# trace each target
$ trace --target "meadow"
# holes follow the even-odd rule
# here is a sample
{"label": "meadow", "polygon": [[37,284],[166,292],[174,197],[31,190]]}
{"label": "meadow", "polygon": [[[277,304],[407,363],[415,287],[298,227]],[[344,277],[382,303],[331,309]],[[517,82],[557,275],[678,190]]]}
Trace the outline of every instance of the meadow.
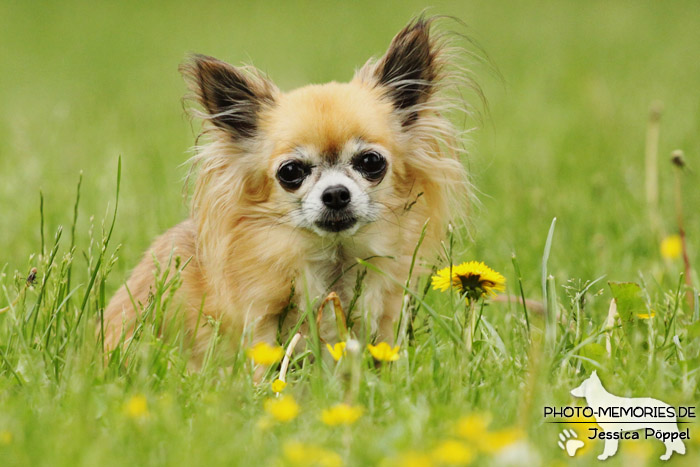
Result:
{"label": "meadow", "polygon": [[[0,465],[559,465],[596,463],[604,441],[586,439],[588,423],[555,424],[543,416],[544,406],[583,405],[569,393],[595,369],[610,392],[627,397],[654,397],[676,406],[697,406],[700,362],[698,155],[700,151],[700,6],[695,2],[608,1],[316,2],[2,2],[0,12]],[[376,362],[363,341],[336,364],[318,342],[309,338],[308,352],[295,355],[280,397],[271,390],[279,370],[274,363],[261,384],[252,383],[253,363],[244,349],[233,360],[221,354],[214,340],[202,371],[189,372],[182,337],[161,338],[147,319],[140,337],[117,358],[104,358],[95,331],[105,305],[154,237],[189,215],[184,181],[199,125],[186,119],[181,100],[186,88],[176,68],[188,52],[202,52],[233,63],[249,62],[268,73],[282,89],[347,78],[369,57],[381,54],[397,30],[428,6],[428,13],[452,15],[467,23],[463,31],[476,42],[471,67],[487,99],[486,105],[467,93],[478,114],[462,123],[469,131],[467,164],[476,192],[466,227],[445,238],[446,250],[435,267],[481,260],[507,277],[507,294],[528,297],[541,307],[487,300],[474,309],[479,316],[471,349],[465,341],[465,302],[456,294],[432,290],[425,275],[411,291],[412,333],[403,336],[395,362]],[[605,462],[611,465],[655,465],[664,448],[659,440],[620,441],[620,452]],[[700,424],[691,419],[687,453],[671,457],[672,465],[699,465]],[[572,458],[556,445],[563,427],[577,430],[586,445]],[[161,313],[178,278],[160,276],[151,309]],[[681,210],[688,262],[677,246]],[[682,150],[685,168],[672,164],[671,153]],[[658,182],[658,193],[649,195],[649,176]],[[318,303],[304,304],[311,317],[318,311]],[[648,153],[658,156],[648,169]]]}

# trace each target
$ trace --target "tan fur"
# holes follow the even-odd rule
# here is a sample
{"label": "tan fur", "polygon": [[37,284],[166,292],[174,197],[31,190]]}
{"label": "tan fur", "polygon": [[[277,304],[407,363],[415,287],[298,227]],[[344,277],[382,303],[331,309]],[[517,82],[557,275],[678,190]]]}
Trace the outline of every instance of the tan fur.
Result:
{"label": "tan fur", "polygon": [[[447,63],[443,44],[430,36],[430,86],[410,110],[418,116],[413,120],[407,119],[407,109],[398,109],[376,76],[383,61],[370,61],[351,82],[311,85],[285,94],[260,75],[236,69],[260,98],[256,105],[256,137],[233,137],[231,130],[215,123],[217,115],[207,106],[207,89],[202,82],[202,68],[184,67],[191,86],[205,108],[205,127],[209,140],[194,158],[198,168],[190,218],[157,239],[126,283],[137,304],[145,304],[154,279],[153,255],[164,265],[173,251],[184,260],[193,258],[182,274],[182,285],[173,304],[184,312],[186,330],[194,336],[200,306],[204,316],[219,320],[233,339],[250,330],[253,341],[275,342],[280,313],[288,304],[292,283],[297,288],[293,300],[303,308],[307,299],[321,298],[331,291],[330,283],[361,258],[375,257],[370,261],[388,274],[389,278],[369,270],[354,319],[362,325],[368,323],[377,340],[393,341],[393,326],[400,312],[403,290],[390,279],[403,283],[424,222],[431,219],[422,254],[432,259],[450,216],[450,206],[459,206],[466,197],[466,176],[458,157],[456,131],[442,114],[447,102],[441,90]],[[388,151],[389,171],[372,195],[384,207],[379,220],[363,226],[349,239],[322,237],[308,230],[297,228],[289,220],[290,196],[275,180],[275,171],[280,159],[297,147],[310,147],[329,157],[354,138],[380,145]],[[129,339],[139,310],[135,310],[124,286],[115,295],[105,313],[106,349],[113,349],[123,335]],[[346,306],[351,301],[356,268],[341,277],[332,288]],[[426,34],[431,21],[419,19],[398,35]],[[206,350],[209,333],[196,331],[195,356]],[[331,342],[335,339],[332,317],[322,323],[321,336]],[[299,318],[293,313],[284,321],[283,330],[288,330]],[[425,30],[411,31],[419,26]]]}

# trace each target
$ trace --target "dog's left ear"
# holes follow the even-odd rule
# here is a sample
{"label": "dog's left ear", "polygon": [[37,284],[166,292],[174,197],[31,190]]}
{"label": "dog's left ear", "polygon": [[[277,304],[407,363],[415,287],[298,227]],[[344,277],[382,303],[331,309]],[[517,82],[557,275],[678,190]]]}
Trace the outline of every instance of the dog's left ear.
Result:
{"label": "dog's left ear", "polygon": [[420,105],[428,101],[439,78],[441,46],[431,36],[430,31],[432,20],[420,17],[410,23],[394,37],[385,55],[376,62],[368,62],[356,75],[362,82],[370,80],[377,86],[381,87],[401,116],[403,126],[409,125],[417,119]]}

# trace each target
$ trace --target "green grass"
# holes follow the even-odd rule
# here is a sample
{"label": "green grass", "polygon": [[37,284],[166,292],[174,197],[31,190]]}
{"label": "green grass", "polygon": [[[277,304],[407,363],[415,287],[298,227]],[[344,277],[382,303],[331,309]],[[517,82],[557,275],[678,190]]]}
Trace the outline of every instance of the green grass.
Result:
{"label": "green grass", "polygon": [[[525,297],[540,300],[545,290],[550,313],[558,309],[560,320],[547,319],[530,309],[530,332],[521,307],[495,304],[484,307],[472,354],[449,336],[462,334],[463,307],[456,297],[429,291],[415,321],[415,341],[402,347],[399,360],[379,371],[365,354],[358,358],[356,394],[350,364],[296,362],[286,392],[296,399],[302,410],[293,422],[261,428],[269,384],[255,386],[244,354],[225,362],[215,346],[203,371],[188,373],[180,339],[159,340],[148,322],[125,363],[104,361],[95,332],[101,310],[154,237],[188,215],[181,190],[197,129],[184,118],[180,99],[185,89],[176,67],[188,51],[202,52],[233,62],[252,61],[286,90],[311,82],[347,79],[368,56],[382,53],[395,31],[428,4],[415,2],[332,2],[235,5],[231,2],[142,3],[0,3],[0,308],[13,304],[0,318],[0,465],[270,465],[283,458],[283,446],[293,440],[315,444],[336,453],[349,465],[374,465],[409,449],[429,453],[442,440],[455,438],[454,424],[463,414],[490,414],[492,431],[515,428],[525,433],[518,460],[546,463],[569,461],[556,445],[560,425],[544,423],[542,406],[580,403],[568,394],[596,365],[608,391],[624,396],[653,396],[675,405],[697,405],[700,341],[698,310],[685,301],[681,262],[660,257],[659,236],[676,231],[671,150],[684,149],[690,169],[681,176],[690,261],[697,266],[700,194],[697,186],[700,116],[699,8],[695,2],[436,2],[430,12],[455,15],[468,23],[468,33],[481,44],[498,72],[476,62],[473,66],[490,104],[480,129],[472,134],[468,164],[481,201],[470,214],[470,231],[454,235],[453,261],[482,260],[508,277],[509,294],[519,294],[517,264]],[[659,157],[661,232],[652,230],[644,192],[644,149],[649,105],[655,100],[663,103]],[[602,333],[612,295],[608,282],[639,282],[642,292],[630,302],[657,315]],[[350,396],[365,413],[352,427],[329,428],[319,420],[320,411]],[[663,451],[660,441],[649,441],[632,450],[624,440],[610,464],[654,462]],[[695,424],[686,456],[673,456],[675,465],[698,465],[700,428]],[[148,417],[130,417],[124,407],[133,396],[147,398]],[[578,463],[594,462],[604,443],[596,440]],[[480,451],[475,463],[496,464],[500,455]],[[118,211],[113,225],[119,156],[122,166]],[[38,269],[36,284],[26,289],[25,278],[33,266]],[[544,254],[550,224],[557,217],[549,254]],[[696,292],[700,285],[695,269],[690,276]],[[76,188],[81,183],[75,223]],[[548,267],[543,287],[543,256]],[[415,289],[421,297],[426,278]]]}

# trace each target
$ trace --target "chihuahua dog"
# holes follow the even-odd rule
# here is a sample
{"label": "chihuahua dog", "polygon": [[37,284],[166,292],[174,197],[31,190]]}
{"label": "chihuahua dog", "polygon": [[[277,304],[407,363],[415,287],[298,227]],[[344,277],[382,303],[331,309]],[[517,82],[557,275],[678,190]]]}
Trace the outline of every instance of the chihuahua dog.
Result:
{"label": "chihuahua dog", "polygon": [[[380,272],[367,269],[351,322],[359,322],[366,338],[392,343],[413,254],[426,225],[420,253],[425,258],[435,253],[453,212],[459,215],[460,203],[468,198],[467,177],[460,159],[461,151],[457,130],[444,115],[450,102],[447,89],[453,75],[445,36],[434,31],[434,19],[416,18],[395,36],[383,58],[368,61],[348,83],[331,82],[283,92],[255,68],[233,66],[211,57],[196,54],[180,68],[201,110],[204,140],[195,157],[196,173],[190,218],[158,237],[126,283],[114,296],[104,314],[104,343],[107,351],[132,337],[137,321],[151,295],[157,273],[175,256],[188,261],[180,274],[181,285],[170,299],[170,308],[181,311],[186,332],[193,336],[192,358],[203,354],[215,328],[246,345],[277,341],[278,328],[287,333],[299,321],[299,309],[334,290],[345,305],[353,298],[357,280],[358,258],[372,262]],[[336,339],[334,318],[330,316],[319,325],[321,338],[332,343]],[[175,319],[169,310],[163,319]]]}

